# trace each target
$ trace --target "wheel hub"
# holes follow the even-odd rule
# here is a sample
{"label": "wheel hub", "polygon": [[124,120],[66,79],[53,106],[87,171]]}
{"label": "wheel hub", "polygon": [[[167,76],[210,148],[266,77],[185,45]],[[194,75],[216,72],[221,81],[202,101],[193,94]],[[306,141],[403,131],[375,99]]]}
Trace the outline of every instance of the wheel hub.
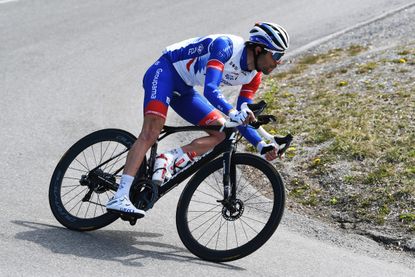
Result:
{"label": "wheel hub", "polygon": [[225,204],[224,205],[222,209],[222,214],[225,219],[229,221],[234,221],[241,217],[244,211],[244,205],[242,201],[238,199],[234,200],[231,200],[229,203]]}
{"label": "wheel hub", "polygon": [[82,175],[80,182],[80,184],[84,186],[88,186],[89,189],[99,194],[103,193],[109,190],[109,185],[113,185],[116,181],[115,177],[111,174],[103,172],[101,169],[96,169],[95,171],[91,172],[87,175]]}

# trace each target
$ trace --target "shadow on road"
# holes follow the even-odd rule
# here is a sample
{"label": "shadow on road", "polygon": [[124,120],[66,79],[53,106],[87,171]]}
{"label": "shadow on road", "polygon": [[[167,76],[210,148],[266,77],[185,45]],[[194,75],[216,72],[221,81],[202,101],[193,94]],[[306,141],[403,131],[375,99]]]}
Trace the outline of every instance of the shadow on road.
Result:
{"label": "shadow on road", "polygon": [[102,260],[117,261],[128,266],[145,266],[142,262],[145,259],[150,259],[166,261],[172,261],[180,263],[185,262],[195,263],[196,264],[234,270],[246,270],[243,268],[227,264],[222,264],[207,262],[196,258],[189,253],[187,249],[175,246],[157,241],[164,235],[160,234],[130,231],[108,230],[99,230],[92,232],[82,232],[72,231],[65,228],[35,222],[14,220],[12,223],[28,228],[31,230],[18,233],[15,236],[16,239],[33,242],[56,253],[62,254]]}

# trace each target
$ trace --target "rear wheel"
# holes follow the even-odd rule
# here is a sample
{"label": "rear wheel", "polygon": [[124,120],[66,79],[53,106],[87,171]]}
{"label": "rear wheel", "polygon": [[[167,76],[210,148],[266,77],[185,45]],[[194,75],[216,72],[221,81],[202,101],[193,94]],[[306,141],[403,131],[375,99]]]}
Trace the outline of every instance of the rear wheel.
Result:
{"label": "rear wheel", "polygon": [[52,176],[49,191],[49,201],[51,209],[55,217],[61,224],[70,229],[81,231],[86,231],[98,229],[108,225],[117,219],[119,215],[108,213],[105,206],[108,201],[114,194],[118,187],[119,180],[121,176],[121,170],[125,163],[128,151],[136,139],[133,135],[125,131],[116,129],[104,129],[90,134],[75,143],[63,156],[57,166]]}
{"label": "rear wheel", "polygon": [[256,155],[238,153],[233,156],[232,160],[234,177],[230,176],[236,187],[236,198],[226,202],[220,202],[223,198],[223,159],[217,159],[203,167],[189,182],[183,192],[179,201],[176,216],[176,222],[179,235],[185,246],[194,254],[203,259],[216,262],[222,262],[236,260],[248,255],[260,248],[272,235],[278,226],[283,214],[285,199],[285,192],[281,177],[272,165]]}

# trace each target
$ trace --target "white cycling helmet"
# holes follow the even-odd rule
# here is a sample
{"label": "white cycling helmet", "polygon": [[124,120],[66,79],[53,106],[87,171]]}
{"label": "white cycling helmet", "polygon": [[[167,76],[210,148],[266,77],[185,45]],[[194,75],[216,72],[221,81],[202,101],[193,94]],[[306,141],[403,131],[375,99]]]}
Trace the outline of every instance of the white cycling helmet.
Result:
{"label": "white cycling helmet", "polygon": [[276,51],[281,53],[285,53],[289,46],[289,38],[288,34],[284,28],[279,25],[272,23],[260,22],[255,24],[255,25],[250,31],[249,42],[256,44],[262,45],[266,48],[270,50]]}

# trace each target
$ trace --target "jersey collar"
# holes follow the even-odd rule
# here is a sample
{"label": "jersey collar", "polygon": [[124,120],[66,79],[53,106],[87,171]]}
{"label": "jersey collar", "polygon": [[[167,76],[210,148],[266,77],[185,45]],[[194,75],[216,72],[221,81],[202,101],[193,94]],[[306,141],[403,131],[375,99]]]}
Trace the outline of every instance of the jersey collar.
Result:
{"label": "jersey collar", "polygon": [[248,70],[247,59],[247,49],[246,45],[243,49],[242,55],[241,56],[240,63],[241,69],[245,71],[249,71],[251,70]]}

